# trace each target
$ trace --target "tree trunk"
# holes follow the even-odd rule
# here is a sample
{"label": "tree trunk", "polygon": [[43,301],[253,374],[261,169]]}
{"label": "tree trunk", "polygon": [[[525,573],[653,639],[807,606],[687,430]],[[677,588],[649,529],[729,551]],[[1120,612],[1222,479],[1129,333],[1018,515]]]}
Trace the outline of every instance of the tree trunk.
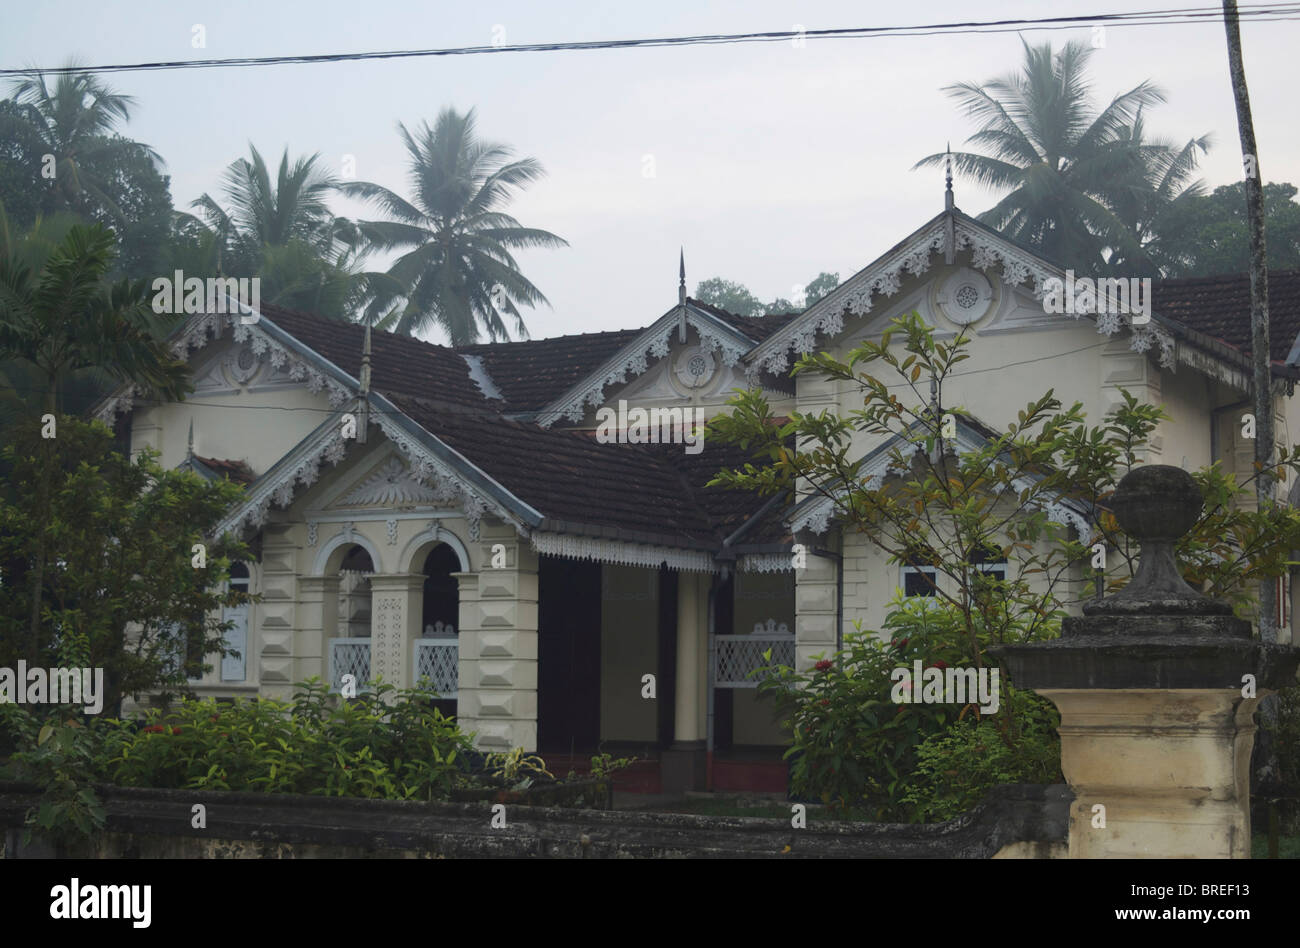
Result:
{"label": "tree trunk", "polygon": [[[1245,187],[1250,238],[1250,273],[1252,348],[1256,426],[1254,453],[1255,464],[1261,473],[1257,481],[1257,504],[1261,511],[1272,503],[1274,480],[1270,472],[1274,457],[1274,425],[1271,387],[1270,346],[1265,228],[1262,182],[1242,54],[1236,0],[1224,0],[1223,6],[1230,72],[1234,93],[1244,165],[1246,172]],[[1259,586],[1259,627],[1261,639],[1266,642],[1277,642],[1277,623],[1276,580],[1266,578]]]}
{"label": "tree trunk", "polygon": [[[31,573],[31,604],[29,633],[31,662],[36,663],[41,661],[40,623],[43,598],[44,570],[47,553],[44,523],[37,531],[35,559]],[[55,415],[57,425],[57,402],[54,375],[47,377],[47,389],[43,397],[43,414]],[[45,523],[49,522],[48,499],[49,471],[40,483],[40,512],[45,518]],[[43,437],[40,450],[48,465],[52,453]]]}
{"label": "tree trunk", "polygon": [[[1257,507],[1262,511],[1272,504],[1273,478],[1269,470],[1273,462],[1274,428],[1271,382],[1271,360],[1265,231],[1262,179],[1244,68],[1236,4],[1235,0],[1223,0],[1230,73],[1234,93],[1243,159],[1250,244],[1250,271],[1252,350],[1256,428],[1254,460],[1260,475],[1256,483]],[[1277,773],[1276,732],[1278,709],[1276,696],[1267,696],[1260,702],[1259,711],[1262,726],[1253,762],[1257,786],[1270,783]],[[1262,642],[1278,642],[1276,584],[1274,578],[1264,578],[1259,587],[1259,631]]]}

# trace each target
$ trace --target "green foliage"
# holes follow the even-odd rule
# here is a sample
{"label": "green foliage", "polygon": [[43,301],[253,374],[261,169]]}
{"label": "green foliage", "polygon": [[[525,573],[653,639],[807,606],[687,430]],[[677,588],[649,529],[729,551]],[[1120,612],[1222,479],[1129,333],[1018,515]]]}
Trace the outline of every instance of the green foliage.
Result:
{"label": "green foliage", "polygon": [[[1004,687],[1006,705],[1015,707],[1017,712],[997,719],[969,717],[954,722],[943,732],[929,737],[916,748],[917,767],[903,799],[927,822],[943,822],[972,809],[995,785],[1008,783],[1057,784],[1065,782],[1060,770],[1059,714],[1048,701],[1031,692]],[[1006,726],[1015,721],[1015,732]]]}
{"label": "green foliage", "polygon": [[14,704],[1,704],[0,709],[0,729],[17,747],[3,771],[5,778],[39,785],[43,790],[38,803],[30,809],[25,818],[25,842],[36,832],[58,845],[68,845],[88,837],[105,826],[105,811],[92,785],[95,743],[91,731],[78,720],[80,709],[61,707],[47,709],[40,716]]}
{"label": "green foliage", "polygon": [[[864,341],[841,362],[825,351],[801,357],[792,374],[811,373],[862,393],[862,407],[843,414],[794,412],[780,424],[757,388],[738,393],[730,402],[733,412],[710,421],[710,437],[744,448],[756,461],[718,474],[710,485],[790,496],[820,495],[831,500],[837,521],[886,554],[891,562],[932,568],[934,595],[896,604],[884,623],[894,646],[859,636],[808,673],[774,668],[759,688],[774,692],[792,732],[792,781],[796,791],[865,812],[877,819],[920,819],[933,812],[950,812],[1006,778],[1025,779],[1052,770],[1055,740],[1038,704],[1006,694],[991,722],[974,713],[918,704],[896,709],[889,699],[889,670],[916,660],[980,669],[990,665],[989,646],[1051,639],[1068,607],[1094,594],[1093,545],[1101,542],[1114,551],[1104,577],[1111,592],[1123,587],[1136,570],[1136,549],[1104,506],[1125,473],[1140,461],[1164,412],[1127,394],[1099,425],[1089,426],[1079,403],[1066,408],[1050,391],[1021,408],[1003,432],[986,428],[957,405],[926,406],[928,390],[937,391],[967,356],[965,335],[939,342],[914,311],[896,320],[878,341]],[[1194,473],[1207,498],[1202,517],[1176,549],[1189,580],[1249,611],[1253,584],[1286,571],[1291,549],[1300,548],[1300,512],[1279,504],[1257,512],[1249,502],[1256,473],[1239,479],[1213,468]],[[985,765],[962,769],[969,778],[947,789],[909,785],[922,761],[931,771],[988,744],[992,727],[1005,747]],[[864,458],[887,442],[890,472],[878,483],[864,477]],[[1283,455],[1273,473],[1300,473],[1300,451]],[[958,456],[954,442],[959,420],[975,435]],[[989,558],[1005,562],[1000,579],[981,568]],[[1073,510],[1080,533],[1059,512]],[[895,392],[911,391],[911,406]]]}
{"label": "green foliage", "polygon": [[744,285],[718,277],[714,277],[698,282],[694,297],[700,301],[738,315],[751,317],[763,315],[764,309],[762,302],[749,291]]}
{"label": "green foliage", "polygon": [[262,700],[228,704],[188,700],[165,717],[153,710],[140,729],[130,722],[109,721],[96,765],[108,781],[121,786],[230,790],[430,801],[447,798],[458,779],[467,772],[473,746],[457,725],[429,703],[429,694],[415,689],[399,691],[383,683],[358,698],[340,701],[317,679],[300,684],[291,703]]}
{"label": "green foliage", "polygon": [[772,697],[785,726],[791,729],[792,741],[784,756],[790,760],[791,790],[797,796],[816,799],[831,806],[865,814],[872,820],[909,821],[924,815],[904,800],[909,778],[916,766],[916,749],[926,738],[939,733],[961,710],[947,706],[918,704],[903,707],[890,700],[890,672],[900,665],[910,665],[912,655],[925,651],[921,640],[938,641],[939,633],[925,628],[919,615],[899,610],[892,613],[885,627],[892,632],[909,632],[890,643],[860,632],[846,637],[845,648],[803,674],[783,665],[760,670],[759,694]]}
{"label": "green foliage", "polygon": [[465,113],[443,108],[432,127],[426,122],[412,132],[399,122],[398,128],[408,154],[412,194],[409,200],[373,182],[349,182],[339,187],[345,195],[370,202],[387,215],[387,220],[357,222],[366,249],[373,252],[402,251],[387,273],[387,283],[372,279],[366,321],[382,320],[398,333],[413,334],[436,328],[445,332],[454,347],[477,342],[483,330],[492,341],[510,338],[507,318],[524,339],[528,334],[518,307],[547,304],[546,297],[521,272],[511,252],[518,249],[566,247],[568,242],[546,230],[523,226],[505,210],[514,195],[543,176],[542,166],[534,158],[513,158],[510,147],[478,139],[474,109]]}
{"label": "green foliage", "polygon": [[[134,279],[155,275],[164,255],[172,206],[168,177],[160,172],[161,158],[149,147],[115,132],[119,122],[129,120],[134,98],[119,94],[91,73],[65,72],[52,79],[32,71],[16,84],[14,99],[0,103],[0,181],[0,198],[18,226],[26,229],[39,217],[70,210],[85,222],[112,226],[122,239],[116,272]],[[47,177],[46,155],[54,156],[54,177]]]}
{"label": "green foliage", "polygon": [[614,758],[610,753],[600,753],[592,757],[590,763],[590,770],[591,776],[600,779],[605,779],[629,767],[636,762],[637,758],[633,757],[627,758]]}
{"label": "green foliage", "polygon": [[839,285],[838,274],[823,271],[805,286],[803,299],[793,301],[780,297],[768,303],[763,303],[745,286],[737,282],[715,277],[700,281],[696,287],[695,298],[710,305],[715,306],[737,315],[752,317],[803,311]]}
{"label": "green foliage", "polygon": [[97,224],[72,226],[55,246],[37,252],[18,241],[6,241],[6,253],[0,256],[0,359],[19,359],[31,365],[45,383],[43,411],[56,411],[59,385],[73,372],[91,367],[102,371],[116,381],[134,383],[148,394],[172,400],[192,391],[187,364],[176,358],[154,334],[156,320],[150,306],[148,282],[124,280],[111,285],[105,281],[117,253],[115,232]]}
{"label": "green foliage", "polygon": [[1300,797],[1300,685],[1278,691],[1277,698],[1277,721],[1272,725],[1274,745],[1277,749],[1278,771],[1279,782],[1289,793]]}
{"label": "green foliage", "polygon": [[[107,693],[104,706],[110,715],[122,695],[161,690],[166,694],[184,692],[203,655],[223,654],[226,625],[215,618],[221,608],[249,601],[243,592],[222,590],[232,560],[248,558],[248,548],[230,537],[214,539],[207,535],[243,491],[227,481],[207,482],[191,472],[160,468],[156,453],[146,450],[131,460],[113,450],[113,435],[101,424],[62,416],[54,439],[41,438],[39,421],[21,426],[2,454],[13,473],[0,496],[0,664],[12,668],[19,658],[41,666],[103,667]],[[40,589],[35,637],[28,626],[34,588]],[[206,567],[195,568],[192,546],[206,543]]]}
{"label": "green foliage", "polygon": [[[1193,196],[1172,209],[1163,222],[1157,243],[1162,258],[1168,261],[1164,275],[1172,278],[1246,273],[1249,268],[1249,230],[1243,181],[1217,188],[1211,194]],[[1296,202],[1297,189],[1293,184],[1273,182],[1263,185],[1269,268],[1278,270],[1300,268],[1300,203]]]}
{"label": "green foliage", "polygon": [[1154,273],[1150,251],[1151,227],[1181,197],[1198,193],[1199,183],[1190,181],[1199,157],[1210,145],[1210,135],[1192,139],[1180,148],[1163,141],[1143,140],[1143,112],[1164,101],[1164,93],[1148,80],[1110,99],[1099,112],[1094,105],[1086,69],[1095,50],[1080,42],[1070,42],[1054,52],[1050,43],[1035,45],[1023,42],[1024,61],[1019,72],[984,82],[958,82],[943,89],[980,127],[968,141],[984,148],[989,154],[969,152],[937,153],[920,160],[914,167],[938,167],[950,158],[956,171],[983,186],[1006,192],[996,205],[978,217],[982,222],[1080,272]]}
{"label": "green foliage", "polygon": [[508,752],[487,754],[484,760],[484,770],[492,776],[503,780],[516,789],[525,789],[539,776],[554,779],[553,775],[547,770],[544,760],[537,755],[527,755],[522,747],[517,747]]}
{"label": "green foliage", "polygon": [[[889,640],[861,631],[847,638],[846,648],[801,674],[781,665],[763,670],[759,693],[772,695],[794,739],[785,756],[790,759],[792,792],[877,821],[944,821],[969,808],[998,783],[1059,783],[1059,741],[1054,732],[1060,721],[1051,705],[1031,692],[1017,691],[1002,677],[998,711],[985,715],[977,705],[897,704],[891,699],[891,672],[920,660],[925,668],[974,668],[959,611],[946,603],[898,597],[883,624]],[[989,643],[989,635],[981,633],[981,644]],[[960,777],[948,773],[957,767]]]}

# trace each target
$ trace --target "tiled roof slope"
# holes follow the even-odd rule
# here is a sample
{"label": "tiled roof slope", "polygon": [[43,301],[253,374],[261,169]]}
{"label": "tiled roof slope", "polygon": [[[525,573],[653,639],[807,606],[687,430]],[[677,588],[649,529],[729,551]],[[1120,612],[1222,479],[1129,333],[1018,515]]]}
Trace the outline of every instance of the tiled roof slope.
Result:
{"label": "tiled roof slope", "polygon": [[504,411],[539,410],[559,396],[640,334],[643,328],[605,332],[569,335],[538,340],[481,344],[461,347],[455,351],[482,357],[484,368],[505,399]]}
{"label": "tiled roof slope", "polygon": [[[409,337],[375,330],[372,334],[372,389],[385,393],[417,395],[425,398],[468,407],[489,409],[500,405],[499,401],[489,402],[472,379],[466,362],[456,351]],[[365,328],[358,323],[345,322],[264,304],[259,308],[263,316],[353,377],[359,378]]]}
{"label": "tiled roof slope", "polygon": [[[633,329],[510,343],[491,343],[452,349],[381,331],[372,332],[372,385],[408,416],[544,516],[583,531],[671,545],[716,549],[767,501],[754,493],[705,487],[722,467],[740,467],[751,458],[731,446],[709,442],[698,455],[688,455],[682,445],[599,444],[591,432],[541,428],[532,424],[506,420],[500,412],[538,409],[558,396],[645,330]],[[263,316],[353,377],[359,376],[364,326],[263,304]],[[791,317],[744,318],[709,308],[753,338],[776,328],[775,323]],[[476,355],[505,399],[485,399],[461,354]],[[741,545],[764,541],[745,535]]]}
{"label": "tiled roof slope", "polygon": [[[1158,281],[1152,287],[1153,311],[1162,317],[1173,319],[1192,329],[1221,341],[1245,354],[1251,354],[1250,299],[1250,282],[1247,273]],[[1300,270],[1279,270],[1269,272],[1270,356],[1273,363],[1284,363],[1300,331]]]}
{"label": "tiled roof slope", "polygon": [[714,548],[763,502],[755,494],[704,487],[721,466],[742,464],[746,458],[719,445],[708,446],[697,456],[686,455],[682,445],[599,444],[591,432],[543,429],[531,424],[441,410],[419,398],[396,396],[391,400],[403,412],[546,517],[572,525],[599,529],[653,542]]}
{"label": "tiled roof slope", "polygon": [[214,459],[195,455],[194,458],[213,472],[216,476],[224,476],[234,482],[246,486],[256,480],[256,476],[245,460]]}
{"label": "tiled roof slope", "polygon": [[692,305],[718,318],[757,343],[762,341],[800,315],[802,313],[773,314],[757,317],[741,316],[692,298],[687,299]]}

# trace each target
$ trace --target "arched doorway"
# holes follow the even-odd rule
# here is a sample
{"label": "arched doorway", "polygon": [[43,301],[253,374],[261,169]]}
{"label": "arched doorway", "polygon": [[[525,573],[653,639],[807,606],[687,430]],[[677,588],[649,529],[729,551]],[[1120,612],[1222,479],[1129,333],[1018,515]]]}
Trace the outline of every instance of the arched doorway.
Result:
{"label": "arched doorway", "polygon": [[452,547],[444,543],[438,543],[431,548],[425,557],[422,571],[424,575],[421,638],[416,644],[413,680],[418,684],[423,678],[440,696],[432,703],[446,715],[455,716],[457,708],[459,656],[458,634],[459,616],[459,585],[453,574],[463,570],[459,556]]}

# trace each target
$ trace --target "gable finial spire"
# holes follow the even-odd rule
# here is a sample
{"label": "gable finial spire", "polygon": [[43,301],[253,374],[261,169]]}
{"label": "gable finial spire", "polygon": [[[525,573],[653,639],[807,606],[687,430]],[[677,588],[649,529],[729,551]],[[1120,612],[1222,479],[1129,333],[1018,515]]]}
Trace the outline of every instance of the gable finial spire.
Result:
{"label": "gable finial spire", "polygon": [[687,293],[685,279],[684,252],[684,248],[681,247],[679,261],[679,285],[678,289],[679,297],[679,304],[685,303]]}
{"label": "gable finial spire", "polygon": [[189,426],[187,444],[187,459],[194,458],[194,427],[193,418],[191,418],[189,422]]}
{"label": "gable finial spire", "polygon": [[952,158],[950,145],[950,141],[946,147],[945,170],[945,182],[946,186],[945,195],[945,209],[949,211],[953,209],[954,201],[952,167]]}
{"label": "gable finial spire", "polygon": [[684,246],[680,249],[679,264],[679,285],[678,289],[679,303],[679,312],[678,335],[679,341],[685,343],[687,336],[686,309],[686,301],[687,295],[685,279],[684,254]]}
{"label": "gable finial spire", "polygon": [[371,337],[372,327],[368,321],[365,327],[361,365],[359,377],[358,406],[358,417],[356,421],[356,432],[355,437],[358,444],[366,444],[369,418],[369,396],[371,385],[371,352],[372,348]]}
{"label": "gable finial spire", "polygon": [[950,265],[954,264],[955,254],[955,213],[952,170],[952,158],[950,141],[946,145],[945,168],[945,248],[945,264]]}
{"label": "gable finial spire", "polygon": [[369,393],[371,380],[371,326],[368,322],[365,327],[360,377],[360,393],[364,396]]}

